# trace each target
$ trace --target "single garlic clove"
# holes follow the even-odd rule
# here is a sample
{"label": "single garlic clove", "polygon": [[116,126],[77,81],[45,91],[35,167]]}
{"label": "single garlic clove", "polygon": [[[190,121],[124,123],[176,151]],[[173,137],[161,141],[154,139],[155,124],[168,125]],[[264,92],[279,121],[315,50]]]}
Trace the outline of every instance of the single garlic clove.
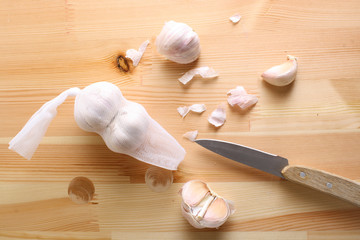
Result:
{"label": "single garlic clove", "polygon": [[157,36],[156,41],[157,51],[164,56],[170,60],[182,64],[186,64],[190,63],[194,61],[199,57],[200,53],[200,43],[198,35],[193,31],[191,27],[184,23],[179,23],[174,21],[170,21],[165,23],[165,25],[159,35]]}
{"label": "single garlic clove", "polygon": [[193,180],[186,183],[181,190],[180,193],[182,197],[182,206],[181,204],[182,213],[185,218],[190,224],[196,228],[217,228],[221,226],[234,212],[234,207],[232,203],[219,196],[209,188],[207,184],[201,181],[197,180]]}
{"label": "single garlic clove", "polygon": [[289,55],[287,56],[287,60],[285,63],[272,67],[264,72],[261,76],[265,81],[272,85],[277,86],[284,86],[288,85],[295,80],[296,75],[298,66],[296,57]]}
{"label": "single garlic clove", "polygon": [[200,202],[206,195],[210,190],[209,189],[205,182],[195,180],[187,182],[182,188],[181,191],[181,195],[185,203],[190,206],[195,206],[200,203]]}

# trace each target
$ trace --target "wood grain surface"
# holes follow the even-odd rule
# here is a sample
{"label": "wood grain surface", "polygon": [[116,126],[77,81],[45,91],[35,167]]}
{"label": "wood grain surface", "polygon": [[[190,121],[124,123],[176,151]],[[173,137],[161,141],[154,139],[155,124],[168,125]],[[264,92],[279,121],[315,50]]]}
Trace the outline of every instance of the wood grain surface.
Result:
{"label": "wood grain surface", "polygon": [[[323,170],[360,182],[360,2],[356,0],[343,1],[327,0],[258,0],[133,1],[111,0],[98,1],[82,0],[2,0],[0,9],[0,239],[260,239],[360,239],[360,208],[325,194],[236,163],[203,149],[182,137],[186,131],[199,130],[199,138],[212,138],[240,143],[288,158],[291,165],[301,165]],[[53,121],[32,160],[28,161],[8,149],[8,143],[42,104],[70,87],[84,87],[97,81],[108,81],[117,85],[127,99],[143,104],[149,114],[174,136],[187,151],[186,157],[174,174],[174,183],[168,191],[161,193],[152,192],[145,184],[144,175],[149,166],[128,156],[111,152],[97,135],[82,131],[76,124],[73,117],[74,99],[70,99],[58,108],[58,115]],[[220,229],[197,230],[190,226],[181,215],[178,191],[185,182],[192,179],[207,181],[214,191],[235,203],[236,211]],[[181,65],[170,62],[156,52],[154,41],[167,19],[187,23],[199,34],[202,50],[200,60],[188,65]],[[214,129],[207,121],[207,117],[217,105],[226,101],[226,92],[240,84],[260,98],[258,104],[247,112],[227,106],[227,121],[220,129]],[[295,82],[288,87],[277,88],[264,83],[259,76],[263,71],[286,60],[287,53],[298,57],[299,70]],[[68,197],[68,186],[71,180],[79,176],[87,177],[95,186],[95,197],[87,204],[76,204]],[[139,65],[126,74],[116,67],[116,58],[130,48],[137,48],[148,38],[150,43]],[[183,73],[196,66],[211,66],[221,74],[217,79],[207,80],[196,78],[185,87],[177,80]],[[177,106],[205,103],[208,109],[202,115],[191,113],[182,120],[176,110]],[[232,24],[228,18],[238,12],[243,17],[238,24]]]}

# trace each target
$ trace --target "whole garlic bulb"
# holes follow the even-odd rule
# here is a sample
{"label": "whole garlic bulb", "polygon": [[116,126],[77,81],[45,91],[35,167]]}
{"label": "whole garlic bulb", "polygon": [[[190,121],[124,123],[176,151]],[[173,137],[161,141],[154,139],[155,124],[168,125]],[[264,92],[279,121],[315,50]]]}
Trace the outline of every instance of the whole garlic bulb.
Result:
{"label": "whole garlic bulb", "polygon": [[191,27],[184,23],[179,23],[174,21],[170,21],[165,23],[165,25],[159,35],[157,36],[156,41],[157,51],[164,56],[170,60],[182,64],[186,64],[190,63],[194,61],[199,57],[200,53],[200,41],[198,35],[193,31]]}
{"label": "whole garlic bulb", "polygon": [[97,133],[101,135],[109,149],[115,152],[129,155],[144,162],[163,168],[171,170],[176,170],[178,165],[183,159],[185,155],[185,151],[175,139],[163,128],[154,120],[150,117],[143,106],[137,103],[125,99],[118,88],[113,84],[106,82],[99,82],[88,86],[77,95],[75,102],[74,116],[77,123],[83,130]]}
{"label": "whole garlic bulb", "polygon": [[217,228],[221,226],[235,211],[233,203],[221,197],[211,190],[206,183],[198,180],[193,180],[188,182],[183,186],[179,192],[182,198],[182,203],[181,207],[182,213],[185,218],[190,224],[196,228]]}
{"label": "whole garlic bulb", "polygon": [[99,82],[90,85],[81,90],[77,88],[73,88],[65,91],[57,97],[43,105],[30,119],[23,128],[12,140],[9,144],[9,148],[15,151],[26,158],[30,159],[38,146],[50,123],[55,116],[57,107],[65,101],[68,96],[76,96],[75,102],[74,113],[75,120],[81,129],[86,131],[98,133],[102,137],[109,149],[115,152],[129,155],[141,161],[163,168],[171,170],[176,170],[180,162],[184,159],[185,151],[177,141],[148,114],[143,106],[139,104],[125,99],[122,94],[119,88],[112,84],[107,82]]}

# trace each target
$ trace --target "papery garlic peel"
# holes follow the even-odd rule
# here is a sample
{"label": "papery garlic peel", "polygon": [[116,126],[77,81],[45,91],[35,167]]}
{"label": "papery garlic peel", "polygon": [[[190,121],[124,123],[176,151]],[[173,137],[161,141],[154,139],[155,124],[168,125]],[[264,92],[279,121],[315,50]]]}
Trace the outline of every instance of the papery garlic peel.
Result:
{"label": "papery garlic peel", "polygon": [[287,61],[282,64],[272,67],[265,71],[261,76],[265,81],[272,85],[277,86],[284,86],[288,85],[295,80],[296,75],[298,66],[296,57],[289,55],[287,57]]}
{"label": "papery garlic peel", "polygon": [[246,91],[243,86],[238,86],[234,89],[232,89],[228,91],[228,103],[232,106],[236,105],[240,107],[240,109],[244,110],[254,105],[258,102],[258,98],[254,95],[250,94],[249,95]]}
{"label": "papery garlic peel", "polygon": [[205,79],[211,78],[215,78],[219,76],[219,73],[212,68],[205,66],[206,67],[201,67],[192,69],[186,72],[183,76],[178,79],[181,83],[185,85],[195,77],[195,75],[199,75],[203,78],[207,78]]}
{"label": "papery garlic peel", "polygon": [[[82,90],[74,88],[78,90],[71,92],[72,97],[76,95],[74,111],[75,122],[85,131],[94,132],[101,135],[106,144],[112,151],[129,155],[139,160],[153,165],[171,170],[176,170],[178,165],[183,159],[185,155],[185,151],[175,139],[163,128],[154,120],[148,114],[143,106],[139,104],[125,99],[122,94],[119,88],[108,82],[100,82],[89,85]],[[44,104],[42,108],[34,114],[24,127],[10,143],[9,148],[17,152],[21,155],[29,159],[31,158],[32,154],[36,149],[43,135],[51,121],[55,115],[49,113],[56,112],[57,107],[66,99],[67,90],[54,99]],[[62,95],[62,102],[49,105],[51,103]],[[46,119],[47,125],[38,125]],[[26,153],[31,152],[25,156],[24,152]],[[28,132],[32,134],[23,134]]]}
{"label": "papery garlic peel", "polygon": [[124,57],[131,59],[133,62],[133,66],[135,66],[136,67],[140,61],[150,41],[148,40],[147,40],[141,44],[138,50],[132,49],[130,49],[126,51],[126,56]]}
{"label": "papery garlic peel", "polygon": [[227,221],[227,219],[236,211],[232,202],[223,198],[210,189],[207,184],[199,180],[193,180],[186,183],[181,189],[179,193],[182,198],[181,209],[182,213],[185,218],[190,224],[196,228],[218,228]]}
{"label": "papery garlic peel", "polygon": [[194,104],[190,106],[182,106],[177,108],[178,113],[184,118],[190,111],[198,113],[201,113],[205,111],[206,109],[206,105],[204,104]]}
{"label": "papery garlic peel", "polygon": [[193,130],[195,131],[189,131],[184,134],[183,133],[183,137],[188,139],[189,140],[193,142],[195,141],[198,135],[198,130]]}
{"label": "papery garlic peel", "polygon": [[225,123],[226,119],[226,113],[225,106],[224,104],[220,104],[216,109],[212,111],[212,112],[208,118],[208,122],[216,127],[220,127],[221,126]]}
{"label": "papery garlic peel", "polygon": [[174,21],[170,21],[165,23],[165,25],[160,33],[156,39],[156,43],[157,51],[168,59],[177,63],[183,64],[187,64],[193,62],[199,57],[200,53],[200,41],[198,35],[193,31],[191,27],[184,23],[179,23]]}

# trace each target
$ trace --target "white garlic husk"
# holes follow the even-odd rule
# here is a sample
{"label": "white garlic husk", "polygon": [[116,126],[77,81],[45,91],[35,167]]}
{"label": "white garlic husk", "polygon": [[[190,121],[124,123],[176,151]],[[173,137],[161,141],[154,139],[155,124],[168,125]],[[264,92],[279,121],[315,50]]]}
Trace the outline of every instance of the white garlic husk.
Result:
{"label": "white garlic husk", "polygon": [[277,86],[284,86],[288,85],[294,81],[296,76],[298,66],[296,57],[289,55],[287,57],[287,61],[282,64],[272,67],[264,72],[261,76],[265,81],[272,85]]}
{"label": "white garlic husk", "polygon": [[179,23],[174,21],[170,21],[165,23],[165,25],[160,33],[156,39],[156,43],[157,51],[168,59],[177,63],[183,64],[187,64],[193,62],[199,57],[200,53],[200,41],[198,35],[193,31],[191,27],[184,23]]}
{"label": "white garlic husk", "polygon": [[148,114],[143,106],[137,103],[127,100],[122,94],[119,88],[108,82],[99,82],[90,85],[81,90],[78,88],[72,88],[65,91],[55,98],[45,103],[29,120],[22,129],[9,143],[9,149],[13,150],[22,156],[30,160],[51,122],[56,115],[57,111],[57,107],[65,101],[67,97],[76,96],[75,102],[74,113],[75,120],[81,129],[86,131],[93,132],[101,135],[109,149],[115,152],[129,155],[141,161],[163,168],[170,170],[176,170],[181,161],[184,159],[186,152],[176,140]]}
{"label": "white garlic husk", "polygon": [[182,198],[181,210],[184,217],[193,227],[198,228],[218,228],[227,221],[227,219],[236,211],[232,202],[223,198],[210,189],[207,184],[199,180],[193,180],[186,183],[181,189],[179,193]]}
{"label": "white garlic husk", "polygon": [[129,155],[141,161],[163,168],[171,170],[176,170],[178,165],[183,159],[185,155],[185,151],[177,141],[163,128],[154,120],[150,117],[143,106],[137,103],[128,100],[123,97],[119,88],[112,84],[107,82],[100,82],[89,85],[78,94],[75,100],[74,116],[77,123],[83,130],[97,133],[101,135],[109,149],[115,152]]}

